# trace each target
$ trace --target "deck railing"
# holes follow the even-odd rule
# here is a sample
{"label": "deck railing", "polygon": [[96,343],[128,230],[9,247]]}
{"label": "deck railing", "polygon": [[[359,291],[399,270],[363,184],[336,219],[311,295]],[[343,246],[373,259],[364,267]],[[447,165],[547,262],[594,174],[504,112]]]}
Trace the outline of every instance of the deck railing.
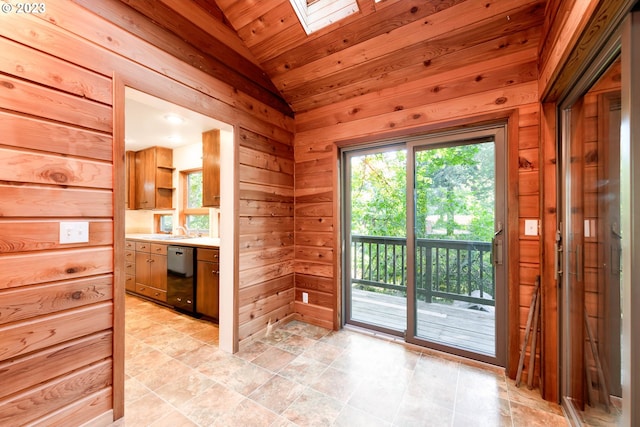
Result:
{"label": "deck railing", "polygon": [[[416,252],[416,290],[418,299],[428,302],[449,302],[460,301],[488,306],[495,305],[494,298],[495,294],[494,273],[491,257],[491,243],[485,242],[432,239],[417,239]],[[388,293],[402,294],[406,297],[407,273],[406,239],[401,237],[381,237],[355,235],[351,237],[351,283],[359,288]]]}

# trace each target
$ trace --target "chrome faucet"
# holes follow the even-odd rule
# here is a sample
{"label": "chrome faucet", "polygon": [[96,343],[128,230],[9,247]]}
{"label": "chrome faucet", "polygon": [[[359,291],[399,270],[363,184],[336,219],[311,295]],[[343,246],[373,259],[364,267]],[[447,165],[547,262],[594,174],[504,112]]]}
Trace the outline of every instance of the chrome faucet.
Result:
{"label": "chrome faucet", "polygon": [[184,234],[185,236],[190,237],[191,231],[186,225],[184,226],[178,226],[177,225],[176,230],[180,231],[181,230]]}

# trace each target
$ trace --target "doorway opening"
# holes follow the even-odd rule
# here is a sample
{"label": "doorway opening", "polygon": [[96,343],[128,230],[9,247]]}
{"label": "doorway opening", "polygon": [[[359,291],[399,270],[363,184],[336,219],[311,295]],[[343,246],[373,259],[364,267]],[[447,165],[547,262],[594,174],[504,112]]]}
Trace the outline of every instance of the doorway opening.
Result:
{"label": "doorway opening", "polygon": [[503,125],[435,135],[362,148],[352,148],[343,150],[344,258],[345,323],[403,337],[405,341],[504,366],[506,350],[506,233],[505,130]]}

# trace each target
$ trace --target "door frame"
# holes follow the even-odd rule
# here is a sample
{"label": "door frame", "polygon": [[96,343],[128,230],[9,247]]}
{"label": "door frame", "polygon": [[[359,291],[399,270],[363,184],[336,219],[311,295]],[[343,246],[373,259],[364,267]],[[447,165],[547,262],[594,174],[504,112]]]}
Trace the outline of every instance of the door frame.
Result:
{"label": "door frame", "polygon": [[[509,229],[507,209],[507,130],[507,123],[502,123],[429,135],[411,140],[407,144],[407,194],[411,193],[412,197],[407,197],[407,292],[408,305],[406,342],[424,346],[468,358],[504,367],[506,367],[509,318],[507,308],[509,297],[509,290],[507,284],[509,261],[509,238]],[[495,238],[501,240],[505,259],[501,267],[494,269],[495,294],[495,327],[496,349],[495,356],[488,356],[434,342],[428,341],[413,334],[410,328],[415,328],[417,319],[416,308],[415,283],[415,185],[414,180],[416,151],[457,146],[461,142],[472,143],[490,138],[494,140],[495,172],[494,178],[495,186],[495,196],[494,227],[500,230]],[[499,294],[501,303],[497,304]]]}
{"label": "door frame", "polygon": [[[347,177],[346,154],[356,151],[378,151],[382,148],[407,147],[407,160],[409,164],[409,146],[424,145],[426,141],[439,141],[446,138],[452,140],[461,135],[460,140],[470,140],[500,133],[502,140],[499,154],[496,141],[496,180],[499,173],[503,183],[502,188],[504,205],[500,207],[503,226],[503,252],[512,256],[506,257],[503,265],[504,291],[503,302],[500,307],[496,307],[496,319],[499,314],[503,322],[496,322],[496,343],[500,334],[502,344],[501,348],[497,344],[495,358],[460,350],[451,352],[453,348],[429,343],[429,348],[504,367],[508,373],[517,354],[509,350],[518,345],[519,325],[512,325],[510,321],[518,311],[518,307],[512,308],[512,301],[517,301],[519,294],[518,290],[519,282],[513,282],[514,266],[517,265],[518,249],[514,242],[515,237],[509,232],[510,226],[517,225],[518,214],[516,185],[513,179],[513,171],[508,168],[517,157],[517,134],[514,122],[518,114],[510,110],[496,117],[468,121],[463,125],[450,128],[435,129],[430,132],[377,140],[373,142],[354,144],[345,143],[339,144],[340,173],[339,200],[343,207],[340,212],[341,224],[341,271],[340,280],[342,300],[341,309],[344,314],[341,319],[341,326],[346,326],[353,323],[348,321],[350,298],[349,291],[350,267],[350,209],[346,193]],[[415,308],[414,301],[410,307],[409,302],[414,295],[412,274],[408,273],[407,294],[408,303],[407,326],[404,336],[404,342],[424,346],[426,342],[412,338],[407,334],[410,314]],[[409,262],[413,265],[414,250],[409,251],[409,237],[407,237],[407,271],[411,272]],[[394,336],[403,335],[380,327],[370,327],[366,328]],[[409,233],[409,224],[413,224],[413,214],[407,205],[407,228]],[[407,165],[407,181],[413,172],[413,166]],[[506,143],[510,138],[515,139],[511,144]],[[355,326],[364,326],[355,322]],[[407,197],[408,204],[411,197]]]}

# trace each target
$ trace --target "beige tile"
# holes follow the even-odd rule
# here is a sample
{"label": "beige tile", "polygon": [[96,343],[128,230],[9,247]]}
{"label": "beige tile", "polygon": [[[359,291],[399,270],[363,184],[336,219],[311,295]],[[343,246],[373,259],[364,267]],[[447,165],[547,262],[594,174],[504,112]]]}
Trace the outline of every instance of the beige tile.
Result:
{"label": "beige tile", "polygon": [[197,368],[197,367],[213,358],[215,354],[219,352],[219,350],[217,347],[206,344],[195,349],[176,356],[177,359],[189,366],[193,368]]}
{"label": "beige tile", "polygon": [[488,411],[479,411],[477,415],[472,415],[454,412],[453,427],[512,427],[513,423],[511,416],[508,414],[497,413]]}
{"label": "beige tile", "polygon": [[550,426],[559,427],[564,427],[569,425],[565,418],[561,415],[511,401],[511,414],[514,427],[546,427]]}
{"label": "beige tile", "polygon": [[348,405],[346,405],[341,412],[335,421],[334,426],[339,427],[365,426],[370,427],[384,427],[391,426],[391,423],[378,418],[366,412]]}
{"label": "beige tile", "polygon": [[147,370],[151,367],[160,365],[172,360],[172,358],[157,350],[154,349],[136,357],[130,358],[125,360],[125,371],[127,375],[134,377]]}
{"label": "beige tile", "polygon": [[315,341],[313,345],[305,350],[303,354],[305,356],[319,361],[328,365],[329,365],[335,361],[337,357],[341,355],[344,350],[341,348],[319,341]]}
{"label": "beige tile", "polygon": [[172,412],[175,409],[169,404],[154,394],[150,393],[130,403],[125,404],[125,426],[147,426],[158,420],[165,414]]}
{"label": "beige tile", "polygon": [[219,340],[219,328],[212,325],[208,327],[198,331],[191,334],[192,337],[209,344],[218,346]]}
{"label": "beige tile", "polygon": [[374,379],[365,379],[357,387],[348,401],[348,404],[385,421],[392,422],[400,406],[404,392],[404,388],[389,389],[395,385],[391,384],[386,385],[380,384]]}
{"label": "beige tile", "polygon": [[130,377],[125,380],[124,392],[125,390],[125,402],[132,402],[152,392],[142,383],[133,377]]}
{"label": "beige tile", "polygon": [[276,345],[281,342],[287,339],[291,334],[290,332],[280,329],[274,329],[269,335],[262,338],[261,341],[267,344],[272,345]]}
{"label": "beige tile", "polygon": [[173,380],[154,391],[156,394],[168,402],[177,407],[181,406],[193,398],[200,395],[213,385],[215,381],[193,370],[190,373],[175,377],[171,375]]}
{"label": "beige tile", "polygon": [[183,414],[177,410],[173,410],[167,414],[164,414],[161,418],[149,426],[151,427],[198,427],[198,425],[189,419]]}
{"label": "beige tile", "polygon": [[174,358],[179,357],[187,353],[198,349],[206,344],[199,340],[187,335],[182,335],[179,337],[177,337],[169,342],[164,346],[159,348],[159,350],[168,355]]}
{"label": "beige tile", "polygon": [[249,364],[249,362],[222,351],[218,351],[210,355],[208,359],[201,363],[195,368],[201,373],[220,382],[224,381],[236,372],[236,371]]}
{"label": "beige tile", "polygon": [[310,386],[314,389],[338,400],[345,403],[350,399],[360,384],[363,380],[361,377],[353,375],[345,375],[342,371],[329,367],[321,375],[311,382]]}
{"label": "beige tile", "polygon": [[217,418],[228,412],[232,412],[238,404],[244,400],[243,396],[219,384],[215,383],[202,393],[190,400],[178,406],[178,409],[199,425],[206,426],[211,426]]}
{"label": "beige tile", "polygon": [[313,426],[323,427],[331,425],[340,413],[344,405],[336,400],[314,390],[308,388],[283,412],[282,416],[288,419],[297,425],[314,427]]}
{"label": "beige tile", "polygon": [[314,340],[318,340],[331,332],[330,330],[317,326],[294,320],[281,327],[281,329],[292,333],[298,335],[309,338]]}
{"label": "beige tile", "polygon": [[293,334],[288,337],[282,341],[275,344],[276,347],[291,353],[298,355],[302,353],[309,348],[315,344],[315,340],[298,335]]}
{"label": "beige tile", "polygon": [[453,411],[449,408],[443,407],[429,400],[420,400],[404,399],[399,407],[393,422],[394,426],[432,426],[436,427],[443,426],[450,426],[453,420]]}
{"label": "beige tile", "polygon": [[327,365],[301,355],[280,370],[279,374],[285,377],[303,384],[308,385],[318,377],[327,369]]}
{"label": "beige tile", "polygon": [[241,350],[234,355],[248,361],[252,361],[261,355],[270,348],[272,348],[271,346],[260,341],[255,341],[251,343],[240,349]]}
{"label": "beige tile", "polygon": [[245,427],[249,426],[256,427],[267,427],[273,424],[278,419],[277,415],[249,399],[245,399],[231,411],[222,414],[219,418],[217,418],[213,425],[221,427]]}
{"label": "beige tile", "polygon": [[154,391],[173,381],[178,377],[193,373],[193,369],[175,359],[170,359],[164,363],[151,365],[135,377],[138,380],[151,390]]}
{"label": "beige tile", "polygon": [[544,401],[541,397],[539,389],[529,390],[526,386],[526,384],[516,387],[514,380],[506,380],[509,399],[512,402],[527,406],[547,412],[553,413],[559,415],[563,415],[561,407],[559,405],[552,402]]}
{"label": "beige tile", "polygon": [[268,346],[268,349],[259,356],[254,359],[252,363],[260,366],[273,372],[277,372],[297,357],[296,355],[285,350],[276,347]]}
{"label": "beige tile", "polygon": [[273,376],[273,373],[254,364],[243,361],[244,365],[229,376],[219,381],[229,388],[245,396],[248,396],[265,383]]}
{"label": "beige tile", "polygon": [[281,414],[288,407],[302,394],[306,387],[301,384],[278,375],[275,375],[264,384],[250,395],[249,398],[276,413]]}

